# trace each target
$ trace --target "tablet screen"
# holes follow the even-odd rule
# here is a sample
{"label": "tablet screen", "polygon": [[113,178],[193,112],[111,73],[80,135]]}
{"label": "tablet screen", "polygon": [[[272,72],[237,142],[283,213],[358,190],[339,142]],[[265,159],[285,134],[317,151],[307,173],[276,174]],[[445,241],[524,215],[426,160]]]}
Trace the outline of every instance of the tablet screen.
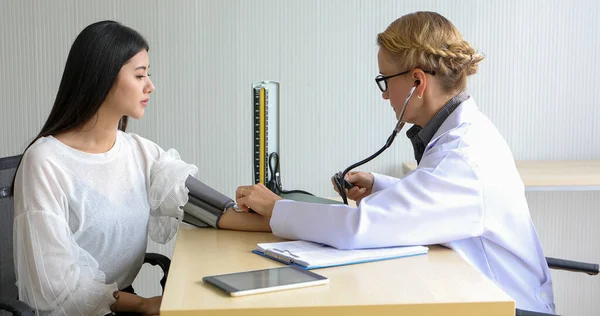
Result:
{"label": "tablet screen", "polygon": [[204,277],[203,280],[219,287],[231,294],[262,289],[264,290],[257,292],[265,292],[264,289],[275,288],[288,288],[321,284],[327,283],[328,279],[315,273],[291,266],[285,267],[251,271],[236,273],[219,275]]}

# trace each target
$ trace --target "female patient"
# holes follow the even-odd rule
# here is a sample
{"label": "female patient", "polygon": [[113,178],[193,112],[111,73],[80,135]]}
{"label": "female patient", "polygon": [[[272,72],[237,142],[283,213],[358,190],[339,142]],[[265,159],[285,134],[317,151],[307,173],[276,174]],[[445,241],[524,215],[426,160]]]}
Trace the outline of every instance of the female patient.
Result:
{"label": "female patient", "polygon": [[478,109],[474,100],[465,92],[467,77],[475,73],[482,58],[462,37],[453,24],[441,15],[431,12],[419,12],[401,17],[377,37],[379,47],[378,60],[380,75],[375,78],[383,98],[390,101],[398,120],[408,94],[414,88],[414,96],[410,100],[401,120],[415,125],[406,133],[413,145],[418,168],[401,179],[362,172],[352,173],[347,179],[356,186],[346,193],[359,204],[357,208],[341,205],[318,205],[282,200],[261,185],[239,187],[236,193],[238,203],[271,218],[270,225],[275,235],[292,239],[302,239],[325,243],[341,248],[356,248],[432,244],[443,244],[453,249],[512,297],[520,309],[547,312],[554,311],[551,277],[525,200],[523,184],[516,169],[511,151],[499,132]]}
{"label": "female patient", "polygon": [[[155,88],[149,77],[148,43],[134,30],[112,21],[103,21],[88,26],[77,37],[71,48],[53,108],[42,130],[25,151],[14,181],[15,220],[14,225],[15,262],[19,297],[42,315],[103,315],[113,312],[130,312],[148,315],[158,315],[161,297],[143,298],[136,296],[130,286],[142,265],[149,233],[153,240],[164,243],[173,237],[183,216],[182,206],[188,201],[186,179],[197,172],[197,167],[181,161],[176,150],[164,151],[156,144],[135,134],[125,133],[128,117],[141,118]],[[247,230],[269,230],[268,221],[258,214],[227,212],[220,218],[219,227]]]}

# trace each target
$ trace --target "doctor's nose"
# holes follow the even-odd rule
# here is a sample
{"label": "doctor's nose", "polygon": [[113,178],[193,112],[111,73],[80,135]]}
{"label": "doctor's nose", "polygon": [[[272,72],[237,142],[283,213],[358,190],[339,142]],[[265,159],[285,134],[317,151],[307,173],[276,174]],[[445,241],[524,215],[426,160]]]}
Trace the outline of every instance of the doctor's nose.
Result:
{"label": "doctor's nose", "polygon": [[389,98],[389,96],[388,91],[384,91],[386,92],[382,92],[382,97],[384,100],[388,100]]}

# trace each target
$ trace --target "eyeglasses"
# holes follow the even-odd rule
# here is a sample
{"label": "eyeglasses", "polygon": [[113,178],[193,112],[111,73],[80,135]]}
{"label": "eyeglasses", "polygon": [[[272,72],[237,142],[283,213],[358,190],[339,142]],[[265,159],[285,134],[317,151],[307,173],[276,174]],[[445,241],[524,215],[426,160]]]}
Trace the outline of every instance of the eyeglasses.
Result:
{"label": "eyeglasses", "polygon": [[[387,91],[387,80],[397,76],[400,76],[408,73],[412,70],[408,70],[403,72],[388,76],[378,75],[375,79],[375,81],[382,93]],[[424,71],[424,72],[433,75],[431,76],[435,76],[435,71]]]}

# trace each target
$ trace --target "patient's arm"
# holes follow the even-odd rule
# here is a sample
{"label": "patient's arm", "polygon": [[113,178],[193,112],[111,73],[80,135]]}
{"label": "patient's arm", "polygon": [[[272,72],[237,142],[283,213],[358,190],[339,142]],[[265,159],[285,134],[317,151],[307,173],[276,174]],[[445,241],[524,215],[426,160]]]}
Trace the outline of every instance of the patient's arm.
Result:
{"label": "patient's arm", "polygon": [[247,231],[257,231],[272,232],[269,224],[270,220],[270,217],[265,217],[260,215],[256,213],[240,212],[236,212],[229,208],[221,217],[218,223],[219,229],[225,229]]}

